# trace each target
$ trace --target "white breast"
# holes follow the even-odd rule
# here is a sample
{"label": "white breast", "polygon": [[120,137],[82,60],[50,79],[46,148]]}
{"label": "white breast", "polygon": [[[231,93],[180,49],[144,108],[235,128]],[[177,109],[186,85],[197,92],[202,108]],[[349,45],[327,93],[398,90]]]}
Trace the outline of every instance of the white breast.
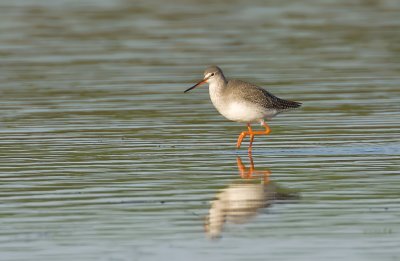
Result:
{"label": "white breast", "polygon": [[231,121],[251,123],[259,122],[264,119],[269,119],[273,117],[277,114],[277,110],[269,110],[262,107],[254,103],[253,103],[238,99],[239,100],[234,100],[225,98],[222,94],[222,90],[223,86],[221,86],[216,83],[211,83],[209,87],[209,91],[211,100],[214,106],[218,111],[218,112]]}
{"label": "white breast", "polygon": [[233,121],[250,123],[255,122],[260,122],[260,120],[264,119],[265,114],[263,109],[262,111],[259,106],[256,106],[250,103],[242,102],[238,101],[234,101],[227,104],[229,105],[220,113],[228,119]]}

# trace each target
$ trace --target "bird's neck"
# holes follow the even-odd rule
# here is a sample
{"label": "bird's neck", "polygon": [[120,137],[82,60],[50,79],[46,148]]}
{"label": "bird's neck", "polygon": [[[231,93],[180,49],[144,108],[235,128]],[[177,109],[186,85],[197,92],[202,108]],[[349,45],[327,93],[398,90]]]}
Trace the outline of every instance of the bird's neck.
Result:
{"label": "bird's neck", "polygon": [[209,88],[210,96],[217,95],[221,95],[223,91],[227,84],[227,80],[223,77],[220,78],[214,81],[209,84]]}
{"label": "bird's neck", "polygon": [[222,79],[219,79],[210,83],[209,86],[209,92],[211,100],[214,105],[214,106],[218,108],[223,102],[223,96],[224,98],[223,92],[227,85],[227,80],[224,78],[220,78]]}

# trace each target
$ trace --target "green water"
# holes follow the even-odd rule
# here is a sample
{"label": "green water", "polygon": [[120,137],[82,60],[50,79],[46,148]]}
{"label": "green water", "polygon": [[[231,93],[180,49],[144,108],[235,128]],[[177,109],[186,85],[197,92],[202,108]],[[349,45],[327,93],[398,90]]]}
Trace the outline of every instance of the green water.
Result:
{"label": "green water", "polygon": [[[0,243],[0,260],[225,260],[400,260],[400,254],[400,113],[400,3],[396,1],[220,1],[216,2],[192,1],[23,1],[0,1]],[[212,63],[221,66],[227,76],[255,82],[280,97],[304,102],[301,109],[280,115],[270,122],[272,133],[267,137],[256,137],[252,159],[248,157],[246,147],[235,150],[236,137],[246,126],[226,120],[216,112],[209,101],[207,87],[200,87],[187,94],[182,92],[201,78],[204,69]],[[255,175],[248,175],[250,160],[254,161]]]}

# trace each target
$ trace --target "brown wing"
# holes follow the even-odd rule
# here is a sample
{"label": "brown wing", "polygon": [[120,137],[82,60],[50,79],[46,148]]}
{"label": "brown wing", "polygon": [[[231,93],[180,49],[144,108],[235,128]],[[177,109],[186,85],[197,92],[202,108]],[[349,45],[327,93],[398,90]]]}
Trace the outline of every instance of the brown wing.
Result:
{"label": "brown wing", "polygon": [[231,97],[239,97],[250,102],[258,104],[268,109],[286,110],[289,109],[301,107],[301,103],[293,101],[284,100],[277,97],[272,94],[264,89],[255,85],[243,81],[237,80],[229,80],[226,91],[228,92]]}

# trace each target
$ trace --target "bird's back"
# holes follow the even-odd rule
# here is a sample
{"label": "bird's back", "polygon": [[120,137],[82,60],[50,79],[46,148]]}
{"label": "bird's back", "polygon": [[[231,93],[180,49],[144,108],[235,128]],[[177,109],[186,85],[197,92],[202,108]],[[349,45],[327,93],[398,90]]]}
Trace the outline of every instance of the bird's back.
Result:
{"label": "bird's back", "polygon": [[284,110],[297,108],[301,106],[301,103],[293,101],[285,100],[277,97],[272,94],[264,89],[256,85],[246,82],[239,80],[229,80],[226,87],[224,91],[231,100],[242,101],[248,102],[259,105],[266,109],[273,109],[279,111],[284,111]]}

